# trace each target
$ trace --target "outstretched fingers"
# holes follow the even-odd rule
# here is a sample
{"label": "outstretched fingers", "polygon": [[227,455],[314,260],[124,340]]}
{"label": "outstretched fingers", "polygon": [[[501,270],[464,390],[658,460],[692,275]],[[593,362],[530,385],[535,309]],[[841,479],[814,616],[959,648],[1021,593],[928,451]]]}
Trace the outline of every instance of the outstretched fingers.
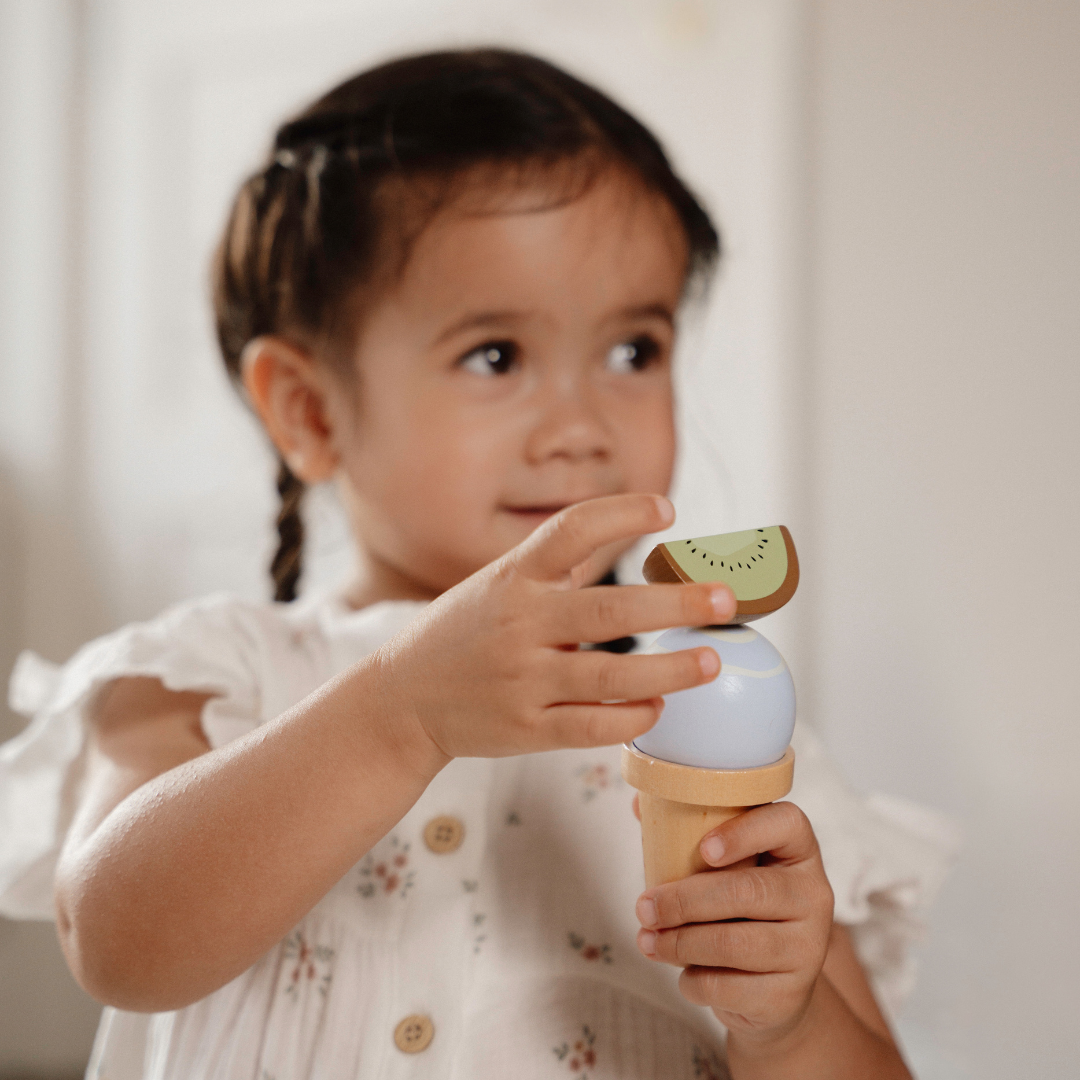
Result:
{"label": "outstretched fingers", "polygon": [[624,586],[617,589],[601,586],[579,590],[571,594],[557,593],[547,598],[543,615],[548,643],[554,645],[569,642],[602,642],[629,635],[680,626],[699,626],[725,623],[735,614],[736,600],[730,588],[722,583],[703,584],[670,584]]}
{"label": "outstretched fingers", "polygon": [[557,653],[550,659],[554,668],[552,683],[561,703],[584,703],[646,700],[699,685],[714,679],[720,670],[720,661],[716,651],[707,647],[675,652],[627,656],[596,650]]}
{"label": "outstretched fingers", "polygon": [[666,528],[674,521],[674,511],[670,502],[662,496],[646,494],[626,494],[585,501],[566,508],[543,524],[515,550],[515,561],[518,570],[534,580],[557,582],[568,578],[572,571],[602,547]]}
{"label": "outstretched fingers", "polygon": [[590,704],[567,704],[550,706],[545,712],[543,745],[537,749],[572,748],[588,748],[629,742],[651,728],[659,718],[663,708],[662,697],[648,700]]}

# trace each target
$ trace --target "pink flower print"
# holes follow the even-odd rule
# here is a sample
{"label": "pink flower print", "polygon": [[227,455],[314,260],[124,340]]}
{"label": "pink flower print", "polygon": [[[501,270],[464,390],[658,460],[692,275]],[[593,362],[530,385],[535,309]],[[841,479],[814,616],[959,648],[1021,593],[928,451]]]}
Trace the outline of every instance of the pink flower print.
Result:
{"label": "pink flower print", "polygon": [[602,762],[591,765],[585,765],[579,768],[576,773],[583,785],[583,797],[585,801],[589,801],[596,797],[600,792],[614,786],[620,782],[620,778],[612,776],[611,770],[607,763]]}
{"label": "pink flower print", "polygon": [[552,1050],[560,1062],[565,1062],[569,1071],[576,1074],[576,1080],[587,1080],[588,1074],[595,1067],[597,1058],[594,1044],[597,1037],[586,1024],[582,1029],[582,1035],[571,1044],[568,1040]]}
{"label": "pink flower print", "polygon": [[291,969],[287,969],[286,987],[284,992],[295,1000],[299,999],[302,986],[309,982],[316,982],[320,993],[325,994],[332,979],[331,962],[334,956],[334,950],[327,946],[310,944],[303,932],[297,930],[285,941],[283,953],[286,960],[291,961]]}
{"label": "pink flower print", "polygon": [[589,961],[601,961],[608,964],[613,962],[610,945],[606,944],[599,945],[588,943],[583,936],[572,931],[568,935],[568,940],[571,947],[581,955],[582,959]]}
{"label": "pink flower print", "polygon": [[362,862],[359,869],[360,882],[356,889],[366,900],[378,894],[405,896],[414,883],[415,872],[409,868],[409,844],[403,844],[395,834],[387,841],[390,851],[377,861],[373,852],[369,853]]}

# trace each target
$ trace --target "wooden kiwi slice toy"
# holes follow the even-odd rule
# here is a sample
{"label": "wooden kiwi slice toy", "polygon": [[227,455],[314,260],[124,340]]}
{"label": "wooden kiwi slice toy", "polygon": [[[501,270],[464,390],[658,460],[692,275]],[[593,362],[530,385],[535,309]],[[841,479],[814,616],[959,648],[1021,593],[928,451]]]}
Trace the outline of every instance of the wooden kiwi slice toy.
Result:
{"label": "wooden kiwi slice toy", "polygon": [[[694,767],[649,756],[631,743],[622,748],[622,776],[639,791],[646,884],[649,888],[709,869],[697,850],[702,837],[718,825],[752,807],[784,797],[791,790],[795,756],[790,746],[779,760],[756,767],[732,769]],[[779,609],[794,595],[799,579],[799,566],[794,544],[786,526],[771,527],[663,543],[653,549],[642,570],[649,583],[696,583],[722,581],[731,587],[738,601],[732,624],[749,622]],[[727,707],[718,696],[716,708]]]}
{"label": "wooden kiwi slice toy", "polygon": [[737,608],[731,623],[743,623],[757,619],[782,607],[794,595],[799,579],[799,564],[794,544],[787,528],[782,525],[746,531],[661,543],[652,550],[643,567],[644,578],[651,583],[689,583],[724,582],[732,588],[737,600]]}

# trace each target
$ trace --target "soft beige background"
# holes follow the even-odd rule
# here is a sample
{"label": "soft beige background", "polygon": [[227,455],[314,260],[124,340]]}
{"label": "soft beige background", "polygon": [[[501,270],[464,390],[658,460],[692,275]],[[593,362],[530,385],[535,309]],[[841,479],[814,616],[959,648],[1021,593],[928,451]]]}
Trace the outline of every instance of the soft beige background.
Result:
{"label": "soft beige background", "polygon": [[[657,125],[719,214],[731,242],[728,270],[687,361],[696,403],[686,417],[690,458],[681,486],[684,520],[735,527],[786,519],[799,541],[805,580],[795,603],[769,627],[796,669],[802,714],[818,726],[854,784],[911,797],[957,816],[967,841],[922,948],[923,977],[901,1024],[924,1080],[1076,1077],[1080,950],[1074,898],[1080,886],[1080,718],[1076,704],[1080,407],[1080,5],[1064,0],[796,0],[471,3],[188,3],[2,0],[0,21],[0,663],[27,644],[61,660],[88,636],[196,590],[262,588],[250,549],[271,506],[260,444],[220,385],[207,345],[199,272],[231,175],[257,150],[265,125],[233,131],[228,117],[273,116],[369,54],[336,29],[364,24],[370,41],[407,43],[440,32],[531,41],[611,86]],[[47,927],[0,922],[0,1076],[72,1074],[85,1055],[95,1011],[69,983]],[[320,528],[326,574],[339,563],[339,539],[329,510]]]}

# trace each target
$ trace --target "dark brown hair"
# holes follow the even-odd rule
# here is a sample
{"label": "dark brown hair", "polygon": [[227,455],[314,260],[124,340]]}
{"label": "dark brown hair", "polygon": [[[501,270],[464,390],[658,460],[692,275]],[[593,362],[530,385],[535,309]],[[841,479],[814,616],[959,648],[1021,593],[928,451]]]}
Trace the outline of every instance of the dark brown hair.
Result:
{"label": "dark brown hair", "polygon": [[[283,334],[308,347],[341,345],[356,329],[355,295],[380,272],[392,201],[380,197],[392,181],[423,180],[431,213],[440,206],[438,194],[430,198],[431,182],[447,196],[454,181],[480,165],[549,169],[576,161],[615,164],[627,169],[669,202],[685,232],[689,255],[687,282],[705,279],[719,256],[719,238],[705,210],[673,171],[659,142],[641,123],[599,91],[540,58],[499,48],[431,53],[399,59],[361,73],[326,94],[278,130],[266,164],[244,182],[235,201],[214,261],[214,301],[218,339],[229,375],[239,384],[241,352],[249,341],[262,334]],[[299,508],[304,486],[281,461],[277,485],[282,505],[278,518],[279,546],[271,567],[277,601],[295,598],[303,534]]]}

